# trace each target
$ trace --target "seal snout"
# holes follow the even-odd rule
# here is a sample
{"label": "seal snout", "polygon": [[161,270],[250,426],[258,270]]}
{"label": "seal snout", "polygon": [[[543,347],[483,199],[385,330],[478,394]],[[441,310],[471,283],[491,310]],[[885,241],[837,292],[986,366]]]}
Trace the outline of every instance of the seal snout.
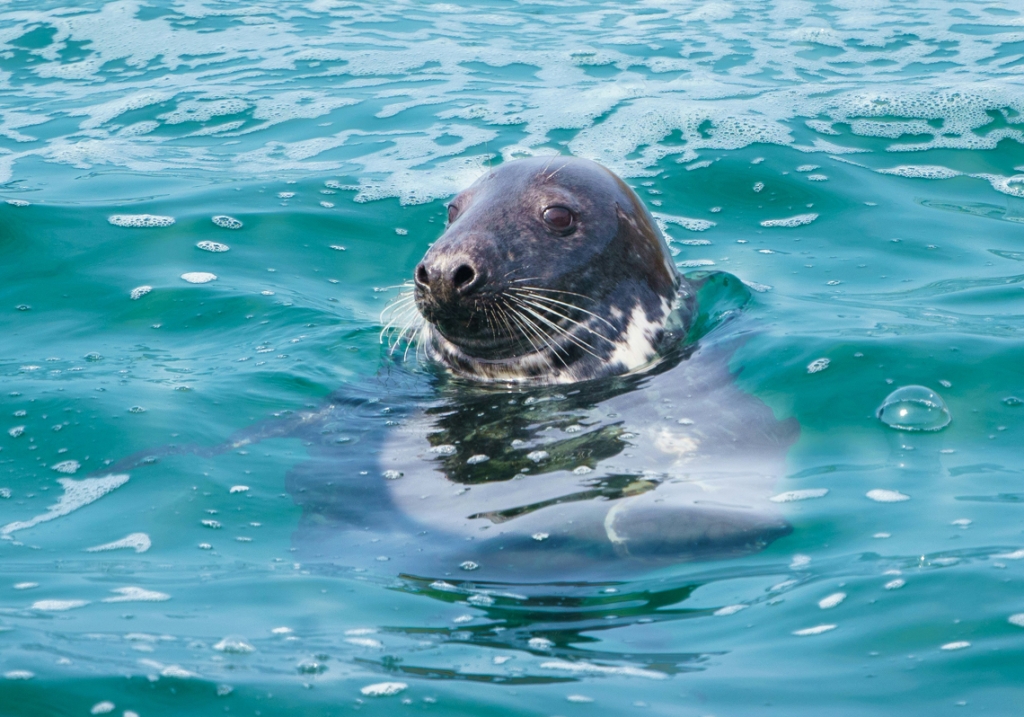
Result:
{"label": "seal snout", "polygon": [[467,256],[428,256],[418,266],[414,274],[416,287],[421,294],[428,295],[436,302],[447,303],[472,294],[485,284],[488,272],[481,262]]}

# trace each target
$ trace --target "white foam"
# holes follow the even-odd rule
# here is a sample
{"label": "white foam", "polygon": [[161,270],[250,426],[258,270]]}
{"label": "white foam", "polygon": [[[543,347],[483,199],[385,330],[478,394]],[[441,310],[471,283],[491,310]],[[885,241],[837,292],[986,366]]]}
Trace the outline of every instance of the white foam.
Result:
{"label": "white foam", "polygon": [[131,290],[130,295],[130,300],[137,300],[149,293],[153,290],[152,286],[144,285],[135,288]]}
{"label": "white foam", "polygon": [[942,179],[947,179],[963,175],[962,173],[942,166],[928,165],[903,165],[886,169],[875,170],[882,174],[892,175],[909,178]]}
{"label": "white foam", "polygon": [[117,595],[113,597],[104,598],[101,602],[108,603],[137,602],[160,602],[170,600],[171,596],[165,593],[145,589],[138,587],[130,586],[110,590]]}
{"label": "white foam", "polygon": [[120,215],[113,215],[108,218],[108,222],[114,226],[130,228],[148,228],[167,227],[173,225],[175,221],[174,217],[145,214],[141,214],[135,215],[124,214]]}
{"label": "white foam", "polygon": [[798,636],[810,636],[819,635],[832,630],[836,629],[837,625],[835,624],[823,624],[816,626],[797,630],[792,632],[793,635]]}
{"label": "white foam", "polygon": [[581,661],[577,662],[569,662],[565,660],[553,660],[541,664],[541,670],[556,670],[581,675],[613,675],[617,677],[643,677],[650,680],[662,680],[670,678],[667,674],[653,670],[647,670],[637,667],[610,667]]}
{"label": "white foam", "polygon": [[970,647],[971,643],[968,641],[958,641],[954,642],[947,643],[941,646],[940,649],[946,651],[954,651],[964,649]]}
{"label": "white foam", "polygon": [[77,460],[66,460],[51,466],[51,469],[57,472],[65,474],[74,474],[80,469],[81,465]]}
{"label": "white foam", "polygon": [[893,580],[886,583],[883,587],[887,590],[894,590],[902,588],[905,584],[905,580],[901,578],[898,578]]}
{"label": "white foam", "polygon": [[235,485],[230,488],[229,491],[230,494],[241,493],[246,492],[250,490],[249,486],[243,485]]}
{"label": "white foam", "polygon": [[203,284],[211,282],[219,278],[214,274],[206,272],[190,272],[181,275],[181,279],[189,283],[196,284]]}
{"label": "white foam", "polygon": [[217,215],[212,217],[211,221],[217,226],[222,228],[236,230],[242,228],[243,224],[241,221],[233,217],[226,215]]}
{"label": "white foam", "polygon": [[815,213],[806,213],[783,219],[767,220],[760,222],[760,226],[768,228],[777,227],[792,228],[809,224],[816,220],[819,215]]}
{"label": "white foam", "polygon": [[897,491],[882,489],[874,489],[866,492],[866,497],[874,501],[885,503],[900,502],[909,500],[910,496],[901,493]]}
{"label": "white foam", "polygon": [[364,696],[379,697],[393,696],[398,694],[407,689],[408,685],[402,682],[382,682],[368,685],[361,688],[360,691]]}
{"label": "white foam", "polygon": [[832,609],[845,601],[847,594],[843,592],[836,592],[820,600],[818,603],[819,609]]}
{"label": "white foam", "polygon": [[146,533],[133,533],[121,539],[108,543],[92,547],[86,549],[86,552],[101,552],[122,549],[134,549],[136,553],[142,553],[148,551],[151,546],[151,541],[149,537]]}
{"label": "white foam", "polygon": [[1017,560],[1024,559],[1024,549],[1019,549],[1008,553],[1004,553],[996,554],[992,555],[993,558],[1004,559]]}
{"label": "white foam", "polygon": [[9,535],[14,532],[30,528],[66,515],[97,500],[127,482],[130,476],[125,473],[97,478],[78,480],[62,479],[58,481],[65,491],[55,504],[49,507],[47,511],[28,520],[9,523],[0,528],[0,535]]}
{"label": "white foam", "polygon": [[693,260],[685,260],[677,263],[682,268],[695,268],[715,266],[715,262],[713,260],[703,259],[695,259]]}
{"label": "white foam", "polygon": [[381,641],[373,638],[363,637],[350,637],[345,639],[345,642],[356,646],[374,649],[382,649],[384,646]]}
{"label": "white foam", "polygon": [[26,207],[31,205],[28,201],[19,199],[8,199],[5,200],[7,204],[12,206],[21,208]]}
{"label": "white foam", "polygon": [[676,225],[693,232],[703,232],[717,225],[714,221],[672,215],[661,213],[652,213],[663,234],[668,234],[668,225]]}
{"label": "white foam", "polygon": [[89,601],[83,600],[62,600],[51,599],[37,601],[32,604],[31,609],[40,611],[51,612],[57,612],[66,611],[83,607],[89,604]]}
{"label": "white foam", "polygon": [[33,672],[26,670],[12,670],[4,673],[4,678],[8,680],[28,680],[33,678],[36,676]]}
{"label": "white foam", "polygon": [[732,615],[746,609],[749,606],[742,604],[735,604],[722,607],[712,613],[715,616],[719,617]]}
{"label": "white foam", "polygon": [[31,589],[39,587],[39,583],[33,582],[22,582],[14,585],[13,588],[16,590],[22,590]]}
{"label": "white foam", "polygon": [[243,638],[239,637],[225,637],[213,646],[213,649],[222,652],[234,654],[247,654],[255,652],[256,648]]}
{"label": "white foam", "polygon": [[827,489],[801,489],[782,493],[769,498],[771,502],[781,503],[806,500],[824,497],[830,491]]}
{"label": "white foam", "polygon": [[1024,613],[1018,613],[1010,616],[1006,619],[1009,623],[1019,627],[1024,627]]}
{"label": "white foam", "polygon": [[826,358],[817,358],[807,365],[806,370],[808,374],[814,374],[826,370],[830,364],[830,359]]}
{"label": "white foam", "polygon": [[108,701],[102,701],[97,703],[91,708],[90,713],[94,715],[107,714],[113,711],[116,707],[115,703]]}
{"label": "white foam", "polygon": [[196,247],[202,250],[214,253],[221,253],[229,251],[230,247],[224,244],[216,242],[203,240],[197,243]]}

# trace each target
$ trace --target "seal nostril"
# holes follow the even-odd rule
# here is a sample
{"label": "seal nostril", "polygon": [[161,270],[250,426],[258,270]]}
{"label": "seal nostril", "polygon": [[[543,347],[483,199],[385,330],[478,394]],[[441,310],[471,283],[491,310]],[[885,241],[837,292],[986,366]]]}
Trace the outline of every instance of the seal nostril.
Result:
{"label": "seal nostril", "polygon": [[424,265],[420,264],[416,271],[415,277],[417,282],[425,286],[429,285],[429,280],[428,273]]}
{"label": "seal nostril", "polygon": [[476,278],[476,274],[472,267],[464,264],[458,267],[453,275],[453,283],[456,289],[460,289],[471,283]]}

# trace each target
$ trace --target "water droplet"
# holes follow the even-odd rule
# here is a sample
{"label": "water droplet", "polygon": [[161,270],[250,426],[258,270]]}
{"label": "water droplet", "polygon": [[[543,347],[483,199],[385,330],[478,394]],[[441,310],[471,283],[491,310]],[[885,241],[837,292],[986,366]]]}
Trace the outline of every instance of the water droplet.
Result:
{"label": "water droplet", "polygon": [[1019,407],[1024,405],[1024,400],[1021,399],[1015,396],[1009,396],[1002,400],[1003,404],[1009,407]]}
{"label": "water droplet", "polygon": [[937,431],[951,423],[951,415],[944,401],[937,393],[923,386],[912,385],[899,388],[888,395],[877,411],[878,418],[884,423],[895,429],[907,431]]}
{"label": "water droplet", "polygon": [[473,571],[478,569],[479,565],[472,561],[465,561],[460,564],[460,569],[467,571]]}

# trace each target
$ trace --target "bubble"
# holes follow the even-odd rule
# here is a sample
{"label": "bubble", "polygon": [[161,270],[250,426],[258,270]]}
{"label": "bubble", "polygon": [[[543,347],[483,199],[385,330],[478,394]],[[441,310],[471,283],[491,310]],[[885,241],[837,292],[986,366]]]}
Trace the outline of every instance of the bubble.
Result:
{"label": "bubble", "polygon": [[229,488],[229,493],[232,494],[246,492],[250,490],[249,486],[243,485],[236,485]]}
{"label": "bubble", "polygon": [[346,247],[339,245],[330,245],[330,249],[337,251],[346,251]]}
{"label": "bubble", "polygon": [[755,193],[759,193],[763,190],[765,186],[763,182],[756,182],[753,186],[752,188]]}
{"label": "bubble", "polygon": [[545,540],[549,538],[549,534],[544,532],[537,532],[531,536],[534,540],[539,542]]}
{"label": "bubble", "polygon": [[221,253],[229,251],[230,247],[224,244],[216,242],[203,240],[197,243],[196,247],[202,250],[214,253]]}
{"label": "bubble", "polygon": [[327,201],[320,201],[319,203],[321,207],[331,209],[329,208],[334,208],[335,204],[331,202]]}
{"label": "bubble", "polygon": [[694,268],[715,266],[715,262],[713,260],[703,259],[698,259],[694,260],[685,260],[678,263],[681,268]]}
{"label": "bubble", "polygon": [[25,426],[16,426],[8,429],[8,435],[13,438],[17,438],[23,435],[25,431]]}
{"label": "bubble", "polygon": [[133,214],[124,214],[122,215],[113,215],[108,217],[108,221],[111,225],[128,228],[146,228],[167,227],[173,225],[175,221],[174,217],[145,214],[131,215]]}
{"label": "bubble", "polygon": [[10,680],[28,680],[34,678],[35,674],[30,671],[24,670],[12,670],[4,673],[4,678]]}
{"label": "bubble", "polygon": [[905,584],[905,580],[901,578],[898,578],[888,582],[883,586],[885,590],[894,590],[902,588]]}
{"label": "bubble", "polygon": [[533,649],[542,650],[547,650],[554,646],[554,643],[549,639],[541,637],[533,637],[528,640],[528,646]]}
{"label": "bubble", "polygon": [[110,590],[118,596],[105,598],[101,602],[108,603],[139,602],[163,602],[171,599],[171,596],[165,593],[145,589],[138,587],[131,586]]}
{"label": "bubble", "polygon": [[63,461],[51,466],[51,469],[57,472],[67,474],[73,474],[80,469],[81,465],[78,461],[72,460],[66,460],[68,461]]}
{"label": "bubble", "polygon": [[233,217],[226,215],[216,215],[218,216],[213,216],[211,220],[216,226],[227,229],[236,230],[242,228],[243,222]]}
{"label": "bubble", "polygon": [[26,207],[31,205],[28,201],[19,199],[8,199],[5,200],[7,204],[12,206],[21,208]]}
{"label": "bubble", "polygon": [[220,529],[223,525],[218,521],[210,519],[201,520],[201,524],[206,527],[213,529]]}
{"label": "bubble", "polygon": [[1001,400],[1003,404],[1009,407],[1015,408],[1024,405],[1024,400],[1021,399],[1015,396],[1010,396]]}
{"label": "bubble", "polygon": [[97,362],[103,359],[103,356],[95,352],[90,352],[85,355],[84,359],[89,362]]}
{"label": "bubble", "polygon": [[271,629],[271,633],[277,635],[291,634],[293,631],[293,629],[288,627],[278,627]]}
{"label": "bubble", "polygon": [[815,213],[808,213],[782,219],[760,221],[761,226],[766,228],[779,227],[791,228],[810,224],[817,219],[819,215]]}
{"label": "bubble", "polygon": [[93,706],[89,712],[94,715],[106,714],[112,712],[115,708],[115,703],[108,701],[101,701]]}
{"label": "bubble", "polygon": [[937,393],[923,386],[912,385],[899,388],[888,395],[877,410],[877,417],[888,426],[902,431],[938,431],[951,423],[951,415],[944,401]]}
{"label": "bubble", "polygon": [[382,682],[365,686],[360,689],[361,695],[373,697],[383,697],[396,695],[407,689],[408,685],[402,682]]}
{"label": "bubble", "polygon": [[811,362],[806,368],[807,374],[814,374],[823,371],[829,367],[830,363],[830,359],[826,358],[818,358]]}
{"label": "bubble", "polygon": [[795,171],[799,173],[813,172],[815,170],[820,168],[819,165],[810,164],[806,164],[797,167]]}
{"label": "bubble", "polygon": [[148,285],[144,285],[135,288],[131,290],[130,295],[130,300],[137,300],[144,296],[152,291],[153,287]]}
{"label": "bubble", "polygon": [[735,604],[722,607],[712,613],[715,616],[728,616],[739,612],[748,608],[748,606],[743,604]]}
{"label": "bubble", "polygon": [[466,463],[470,465],[474,465],[486,462],[490,460],[489,456],[482,454],[476,454],[467,459]]}
{"label": "bubble", "polygon": [[970,647],[971,643],[967,641],[957,641],[953,642],[947,643],[940,647],[941,650],[948,651],[952,651],[964,649]]}
{"label": "bubble", "polygon": [[541,450],[536,450],[538,451],[533,451],[527,454],[527,458],[532,461],[538,463],[549,458],[549,452]]}
{"label": "bubble", "polygon": [[572,472],[576,475],[585,475],[593,472],[593,468],[583,465],[575,468]]}
{"label": "bubble", "polygon": [[39,583],[33,582],[22,582],[14,585],[12,589],[18,590],[22,590],[31,589],[39,587]]}
{"label": "bubble", "polygon": [[463,561],[459,566],[461,570],[468,571],[473,571],[479,568],[478,564],[472,561]]}
{"label": "bubble", "polygon": [[880,169],[876,170],[878,173],[909,178],[940,179],[947,179],[959,176],[963,173],[942,166],[926,165],[904,165],[888,169]]}
{"label": "bubble", "polygon": [[146,412],[146,408],[139,406],[132,406],[127,410],[131,413],[136,414],[140,414]]}
{"label": "bubble", "polygon": [[217,276],[211,273],[203,272],[190,272],[188,273],[182,274],[180,278],[189,283],[196,284],[203,284],[208,283],[217,279]]}
{"label": "bubble", "polygon": [[575,703],[590,703],[595,702],[593,698],[586,696],[577,694],[567,695],[566,700]]}
{"label": "bubble", "polygon": [[97,546],[86,548],[86,552],[100,552],[121,549],[134,549],[136,553],[142,553],[148,551],[151,546],[151,541],[149,537],[146,533],[132,533],[124,538],[112,542]]}
{"label": "bubble", "polygon": [[896,491],[881,489],[874,489],[866,493],[866,496],[873,501],[887,503],[908,501],[911,497]]}
{"label": "bubble", "polygon": [[457,451],[456,446],[449,444],[442,444],[430,448],[430,452],[442,456],[449,456],[454,455]]}
{"label": "bubble", "polygon": [[363,647],[373,649],[380,649],[384,647],[384,644],[379,640],[373,638],[363,637],[347,637],[344,642],[360,647]]}

